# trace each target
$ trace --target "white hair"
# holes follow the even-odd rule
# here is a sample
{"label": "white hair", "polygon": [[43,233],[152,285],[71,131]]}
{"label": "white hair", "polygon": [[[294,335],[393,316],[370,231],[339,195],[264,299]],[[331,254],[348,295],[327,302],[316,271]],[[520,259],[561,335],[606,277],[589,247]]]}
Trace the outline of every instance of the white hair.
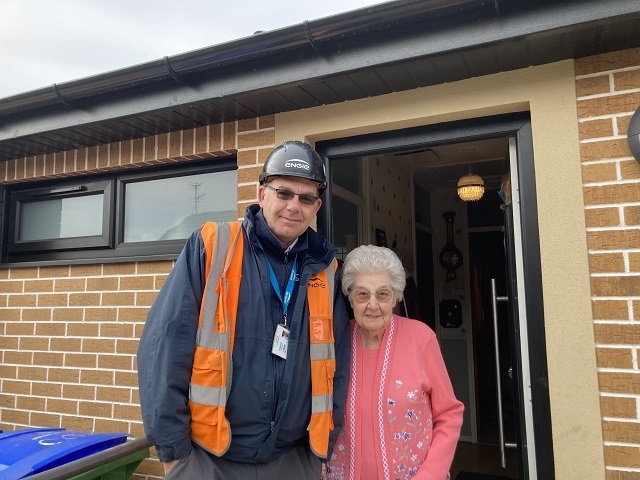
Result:
{"label": "white hair", "polygon": [[401,300],[406,283],[405,269],[397,255],[389,248],[370,245],[363,245],[353,249],[346,257],[342,269],[342,287],[343,293],[349,297],[353,289],[355,281],[357,275],[364,274],[387,274],[391,282],[391,286],[397,300]]}

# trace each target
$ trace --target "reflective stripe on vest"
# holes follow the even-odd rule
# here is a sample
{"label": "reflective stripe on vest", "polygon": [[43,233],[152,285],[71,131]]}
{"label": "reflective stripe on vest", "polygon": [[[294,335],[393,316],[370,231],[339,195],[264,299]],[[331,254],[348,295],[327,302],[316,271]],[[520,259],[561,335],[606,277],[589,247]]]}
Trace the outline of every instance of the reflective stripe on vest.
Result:
{"label": "reflective stripe on vest", "polygon": [[[189,405],[191,412],[191,434],[194,441],[207,450],[220,457],[230,448],[231,430],[225,415],[225,408],[232,381],[232,354],[242,267],[243,245],[244,241],[240,222],[222,223],[206,222],[201,231],[207,256],[206,282],[200,312],[189,396]],[[327,269],[312,276],[308,284],[307,292],[310,316],[310,344],[312,399],[312,408],[309,432],[311,449],[318,457],[327,458],[329,433],[333,428],[332,408],[333,404],[333,378],[335,370],[335,354],[333,332],[333,318],[334,276],[337,265],[335,259]]]}
{"label": "reflective stripe on vest", "polygon": [[239,222],[221,223],[206,222],[201,232],[207,254],[207,263],[206,282],[200,310],[189,396],[189,407],[191,411],[191,434],[194,441],[219,456],[223,455],[229,448],[231,440],[230,426],[225,416],[225,408],[232,380],[232,352],[238,301],[238,292],[240,283],[244,240]]}

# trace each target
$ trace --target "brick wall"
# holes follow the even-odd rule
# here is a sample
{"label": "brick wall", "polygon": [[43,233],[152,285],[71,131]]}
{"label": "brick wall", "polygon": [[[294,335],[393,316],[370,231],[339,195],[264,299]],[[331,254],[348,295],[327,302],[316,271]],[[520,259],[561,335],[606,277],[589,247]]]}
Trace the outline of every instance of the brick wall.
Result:
{"label": "brick wall", "polygon": [[575,62],[576,70],[577,104],[579,121],[586,221],[599,384],[603,422],[604,450],[607,480],[626,480],[640,478],[640,367],[638,356],[640,341],[640,164],[632,157],[627,141],[626,134],[631,115],[640,105],[640,48],[579,59]]}
{"label": "brick wall", "polygon": [[[29,427],[63,427],[68,429],[127,432],[136,437],[144,436],[140,418],[135,354],[148,309],[173,265],[171,261],[111,264],[66,265],[0,269],[0,428],[6,431]],[[15,160],[0,166],[0,190],[5,183],[87,174],[168,162],[187,162],[203,155],[224,156],[238,154],[238,217],[242,216],[246,206],[257,200],[257,177],[265,158],[274,146],[274,118],[270,116],[233,123],[228,123],[89,148]],[[144,460],[132,479],[160,478],[163,469],[156,460]]]}

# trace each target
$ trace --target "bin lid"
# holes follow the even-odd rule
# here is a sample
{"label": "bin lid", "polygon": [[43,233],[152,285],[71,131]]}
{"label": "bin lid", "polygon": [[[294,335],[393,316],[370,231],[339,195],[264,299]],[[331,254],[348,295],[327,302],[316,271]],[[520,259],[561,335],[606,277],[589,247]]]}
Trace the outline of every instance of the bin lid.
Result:
{"label": "bin lid", "polygon": [[126,442],[129,434],[123,433],[99,433],[69,430],[62,428],[32,428],[10,432],[0,433],[0,480],[17,480],[82,458]]}

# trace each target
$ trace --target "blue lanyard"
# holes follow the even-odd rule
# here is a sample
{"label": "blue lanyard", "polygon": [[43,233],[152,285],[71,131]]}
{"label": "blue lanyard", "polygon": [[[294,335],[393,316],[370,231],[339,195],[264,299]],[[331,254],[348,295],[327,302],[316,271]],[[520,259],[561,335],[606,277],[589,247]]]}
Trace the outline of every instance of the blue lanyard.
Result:
{"label": "blue lanyard", "polygon": [[283,307],[284,319],[284,326],[287,327],[287,313],[294,286],[297,273],[297,256],[294,260],[290,275],[285,289],[284,298],[282,297],[277,279],[270,263],[267,258],[271,283],[274,290],[281,302]]}
{"label": "blue lanyard", "polygon": [[[282,297],[277,279],[265,251],[265,256],[267,260],[269,271],[270,281],[273,288],[283,306],[283,316],[284,326],[287,327],[287,316],[288,308],[292,294],[297,274],[297,255],[294,259],[291,271],[285,290],[284,298]],[[264,251],[264,249],[258,239],[258,246]]]}

